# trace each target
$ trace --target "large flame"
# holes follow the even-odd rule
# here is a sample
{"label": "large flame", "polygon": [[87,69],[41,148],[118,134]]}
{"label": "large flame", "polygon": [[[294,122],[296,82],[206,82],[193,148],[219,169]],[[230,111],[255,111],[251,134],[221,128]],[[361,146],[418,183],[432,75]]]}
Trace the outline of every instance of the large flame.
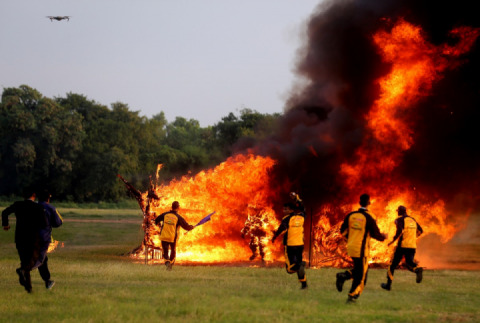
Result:
{"label": "large flame", "polygon": [[[248,260],[252,254],[247,240],[242,239],[242,231],[249,217],[258,216],[262,217],[263,229],[265,236],[261,238],[265,246],[265,262],[274,260],[271,246],[267,242],[271,239],[273,231],[279,224],[274,213],[269,190],[269,171],[274,164],[273,159],[251,155],[239,155],[234,158],[230,158],[212,170],[203,171],[193,177],[185,176],[166,185],[158,186],[154,188],[159,199],[150,200],[150,209],[145,219],[147,228],[147,239],[146,244],[154,248],[160,248],[159,232],[160,228],[153,224],[155,217],[162,213],[170,210],[173,201],[179,201],[181,208],[179,212],[190,224],[194,225],[207,215],[215,211],[210,221],[187,232],[180,228],[176,262],[199,262],[203,263],[238,262]],[[148,200],[148,193],[144,193],[144,199]],[[145,256],[141,254],[136,256]]]}
{"label": "large flame", "polygon": [[[363,142],[355,152],[353,160],[344,161],[339,167],[338,176],[345,197],[337,200],[345,202],[327,204],[314,211],[313,251],[323,256],[316,264],[332,266],[346,266],[348,261],[339,228],[344,215],[357,208],[356,202],[361,193],[368,192],[374,198],[370,210],[376,217],[381,231],[388,234],[389,240],[395,235],[394,221],[397,216],[396,208],[400,205],[406,206],[409,214],[416,218],[425,231],[424,236],[435,232],[443,242],[450,240],[463,223],[449,221],[448,212],[444,201],[429,196],[428,192],[419,192],[407,178],[401,178],[395,171],[401,162],[404,155],[415,143],[415,119],[411,117],[416,104],[430,93],[434,84],[443,78],[445,71],[453,69],[462,64],[461,55],[469,51],[479,34],[479,29],[461,27],[453,30],[450,35],[457,39],[456,46],[446,45],[436,46],[428,42],[419,27],[400,19],[390,31],[382,30],[373,35],[372,39],[385,63],[392,65],[389,73],[377,80],[379,88],[379,95],[365,116],[367,131]],[[167,185],[156,186],[152,184],[150,191],[143,194],[144,204],[148,205],[144,225],[146,236],[143,246],[135,256],[143,258],[145,247],[160,248],[159,228],[152,223],[156,216],[170,209],[172,201],[177,200],[181,206],[180,212],[190,224],[194,224],[211,212],[216,211],[211,221],[187,233],[181,230],[177,250],[177,261],[209,263],[247,261],[252,254],[247,240],[241,238],[242,229],[249,223],[260,222],[264,233],[260,238],[265,247],[265,261],[281,260],[282,255],[269,241],[273,231],[278,225],[280,216],[274,213],[274,204],[284,201],[273,201],[278,192],[272,192],[269,172],[275,164],[274,159],[247,154],[235,156],[211,170],[201,172],[194,177],[186,176]],[[372,241],[371,261],[384,264],[389,262],[394,246],[388,247],[386,242]],[[319,156],[312,145],[307,148],[314,156]],[[251,221],[252,217],[260,217],[260,221]]]}
{"label": "large flame", "polygon": [[[434,200],[426,193],[417,192],[407,179],[394,177],[392,173],[401,161],[404,153],[414,144],[415,136],[414,131],[415,125],[410,113],[415,104],[424,97],[429,95],[433,84],[443,77],[443,71],[457,67],[461,62],[458,57],[469,50],[479,34],[479,30],[466,27],[454,29],[450,34],[459,39],[456,46],[444,45],[438,47],[428,43],[419,27],[400,19],[390,31],[379,31],[372,37],[384,61],[391,64],[391,70],[389,74],[379,79],[380,94],[366,116],[369,132],[360,148],[356,152],[354,162],[342,163],[340,172],[343,177],[347,190],[358,192],[358,188],[375,196],[375,201],[370,208],[377,218],[380,229],[391,239],[395,233],[394,221],[397,216],[396,208],[400,205],[407,206],[409,214],[415,217],[422,226],[426,235],[430,233],[438,234],[443,243],[450,240],[463,223],[447,221],[448,212],[443,200]],[[394,245],[389,248],[386,243],[374,241],[372,245],[372,262],[387,263],[393,252]],[[319,216],[316,241],[321,241],[330,231],[330,216]],[[327,256],[334,256],[340,251],[324,242],[323,249]],[[332,263],[338,265],[345,260],[338,256]],[[333,236],[332,241],[340,241],[338,236]]]}

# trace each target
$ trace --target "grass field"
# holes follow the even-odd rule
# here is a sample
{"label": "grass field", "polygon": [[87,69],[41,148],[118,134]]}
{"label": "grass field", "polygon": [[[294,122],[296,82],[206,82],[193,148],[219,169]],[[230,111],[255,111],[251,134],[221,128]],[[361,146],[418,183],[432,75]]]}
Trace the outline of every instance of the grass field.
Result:
{"label": "grass field", "polygon": [[65,209],[60,209],[66,221],[60,229],[54,229],[54,237],[66,244],[49,255],[49,265],[56,284],[51,291],[46,290],[37,271],[32,273],[33,293],[28,295],[20,285],[14,269],[18,267],[18,258],[13,241],[14,230],[0,233],[0,322],[254,322],[479,322],[480,288],[479,271],[451,270],[426,270],[422,284],[416,284],[414,274],[403,270],[397,270],[392,291],[386,292],[378,286],[385,278],[385,269],[370,269],[367,287],[356,304],[346,304],[347,292],[339,293],[335,288],[335,276],[337,268],[308,269],[309,290],[300,290],[295,276],[286,274],[283,267],[174,266],[173,271],[166,271],[164,265],[146,265],[134,262],[124,255],[138,245],[142,239],[141,218],[138,210]]}

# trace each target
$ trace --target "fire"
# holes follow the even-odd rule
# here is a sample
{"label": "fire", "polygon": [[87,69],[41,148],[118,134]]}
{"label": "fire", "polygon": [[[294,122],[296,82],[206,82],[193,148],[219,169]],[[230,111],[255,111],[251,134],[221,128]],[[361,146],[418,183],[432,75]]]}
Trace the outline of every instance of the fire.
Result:
{"label": "fire", "polygon": [[[49,245],[48,250],[47,248],[47,253],[51,253],[55,251],[58,246],[60,242],[59,241],[52,238],[52,242]],[[62,241],[61,246],[62,248],[64,244],[64,243]]]}
{"label": "fire", "polygon": [[342,165],[341,173],[345,174],[348,187],[355,187],[362,178],[378,177],[378,173],[389,173],[398,166],[404,151],[408,150],[414,142],[413,131],[415,125],[408,113],[422,97],[428,96],[434,83],[442,78],[445,70],[457,67],[459,63],[458,56],[468,51],[479,34],[479,30],[465,27],[455,29],[451,34],[461,39],[456,47],[447,45],[435,47],[427,42],[422,34],[422,29],[401,19],[390,32],[380,31],[373,36],[373,40],[379,49],[384,61],[391,64],[391,73],[378,80],[381,95],[374,103],[369,113],[365,116],[370,133],[364,144],[357,152],[357,159],[354,165],[346,163]]}
{"label": "fire", "polygon": [[[461,62],[458,57],[470,50],[480,31],[476,29],[465,27],[454,29],[450,34],[459,40],[456,46],[445,45],[435,46],[427,42],[421,28],[400,19],[391,31],[379,31],[372,37],[384,61],[391,64],[391,72],[378,80],[380,94],[365,118],[368,123],[368,133],[363,144],[356,152],[355,163],[346,162],[341,165],[340,172],[344,179],[345,185],[351,192],[359,194],[357,188],[361,187],[362,191],[369,192],[377,199],[370,208],[373,213],[378,215],[377,220],[381,231],[388,234],[388,238],[392,239],[395,233],[394,221],[397,216],[396,209],[399,205],[407,206],[408,214],[414,216],[422,226],[425,235],[432,233],[439,235],[442,242],[449,241],[462,223],[451,223],[447,221],[448,212],[442,199],[431,202],[431,198],[425,194],[409,189],[408,179],[396,178],[392,173],[402,160],[403,155],[414,143],[414,124],[410,112],[418,101],[429,95],[434,83],[441,79],[444,71],[457,67]],[[388,247],[386,243],[372,241],[372,262],[385,263],[390,260],[394,246]],[[317,236],[328,235],[331,217],[320,216],[317,226]],[[330,249],[330,255],[337,253],[336,249]],[[334,236],[331,240],[338,241],[338,237]],[[328,248],[328,244],[324,244],[324,250]],[[351,210],[357,206],[351,206]]]}
{"label": "fire", "polygon": [[[159,238],[160,228],[153,224],[156,216],[171,209],[171,204],[174,200],[179,201],[181,207],[179,212],[190,224],[194,225],[207,215],[215,211],[212,220],[187,232],[179,229],[179,242],[177,246],[177,262],[209,263],[228,262],[239,262],[248,260],[252,253],[248,245],[248,241],[241,238],[241,231],[248,217],[254,216],[253,212],[261,213],[263,229],[266,233],[262,240],[265,246],[265,261],[274,261],[274,255],[271,244],[267,244],[279,224],[274,212],[270,194],[268,190],[269,171],[275,164],[271,158],[251,155],[238,155],[227,160],[213,169],[201,172],[193,177],[185,176],[166,185],[156,186],[154,190],[159,199],[151,199],[149,211],[145,218],[147,230],[147,237],[146,244],[152,248],[160,248],[161,244]],[[143,193],[144,200],[148,200],[148,193]],[[138,253],[135,257],[144,257],[144,253]]]}
{"label": "fire", "polygon": [[[400,19],[391,30],[380,30],[371,38],[384,62],[391,65],[390,73],[377,80],[379,95],[364,117],[367,125],[367,131],[360,146],[355,152],[353,160],[345,161],[339,165],[337,178],[343,190],[343,197],[336,197],[336,201],[313,210],[313,251],[323,257],[317,264],[329,266],[346,266],[349,261],[339,229],[344,215],[358,208],[357,199],[361,193],[368,192],[373,198],[370,210],[376,217],[380,230],[388,235],[387,241],[391,241],[395,233],[396,208],[400,205],[407,206],[407,213],[417,219],[424,231],[424,236],[434,232],[444,243],[452,238],[463,223],[449,221],[449,215],[445,202],[415,188],[408,178],[402,178],[395,171],[400,164],[405,154],[415,143],[415,128],[414,109],[421,100],[430,94],[435,83],[442,79],[446,71],[456,68],[462,63],[461,55],[469,51],[480,32],[477,28],[460,27],[453,30],[450,35],[457,40],[456,45],[434,45],[429,43],[420,27]],[[181,228],[177,250],[177,261],[199,263],[240,262],[247,261],[252,254],[247,241],[241,237],[241,232],[247,223],[262,222],[262,231],[266,233],[259,238],[264,245],[265,261],[282,260],[283,256],[269,242],[280,221],[274,211],[274,203],[283,203],[274,199],[286,188],[279,188],[274,193],[270,185],[270,171],[275,165],[275,161],[268,157],[261,157],[250,154],[234,156],[213,169],[201,172],[193,177],[185,176],[166,185],[157,186],[152,182],[149,191],[141,194],[140,206],[145,208],[144,228],[146,233],[142,247],[133,257],[144,258],[145,247],[160,249],[159,229],[153,222],[156,216],[170,209],[172,201],[179,200],[181,207],[180,212],[190,224],[194,224],[211,212],[216,211],[211,221],[186,233]],[[371,262],[384,264],[389,262],[395,247],[372,240]],[[310,144],[305,151],[317,158],[321,155]],[[156,180],[160,178],[158,166]]]}

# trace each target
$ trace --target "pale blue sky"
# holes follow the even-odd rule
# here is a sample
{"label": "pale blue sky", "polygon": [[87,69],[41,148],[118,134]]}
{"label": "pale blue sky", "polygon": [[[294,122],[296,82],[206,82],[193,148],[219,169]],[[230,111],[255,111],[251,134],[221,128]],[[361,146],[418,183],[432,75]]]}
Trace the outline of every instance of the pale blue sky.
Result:
{"label": "pale blue sky", "polygon": [[[202,126],[212,125],[229,113],[248,107],[263,113],[282,112],[286,98],[295,78],[293,71],[296,52],[302,43],[301,36],[304,24],[321,0],[134,0],[0,0],[0,88],[15,87],[25,83],[49,97],[65,96],[69,92],[83,94],[89,99],[108,106],[118,101],[128,104],[131,109],[149,117],[164,110],[168,121],[173,121],[176,116],[197,119]],[[49,21],[48,15],[70,15],[70,21]]]}

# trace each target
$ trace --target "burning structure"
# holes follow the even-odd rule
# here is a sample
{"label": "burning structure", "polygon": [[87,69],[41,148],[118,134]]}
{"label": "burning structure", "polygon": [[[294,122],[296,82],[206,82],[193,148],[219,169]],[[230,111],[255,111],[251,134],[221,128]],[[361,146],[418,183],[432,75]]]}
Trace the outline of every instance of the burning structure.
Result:
{"label": "burning structure", "polygon": [[201,172],[192,178],[186,176],[177,181],[173,181],[166,185],[157,186],[152,185],[149,192],[142,193],[140,202],[143,206],[145,238],[141,247],[134,254],[138,257],[145,257],[144,253],[148,248],[157,249],[161,247],[159,238],[160,228],[153,224],[154,219],[161,213],[168,209],[172,201],[177,200],[181,206],[180,213],[191,223],[197,223],[208,214],[215,211],[211,221],[188,232],[179,232],[182,242],[177,248],[177,262],[210,263],[239,262],[248,261],[252,254],[248,244],[243,240],[241,232],[245,225],[246,219],[253,210],[262,210],[262,223],[265,234],[261,239],[264,246],[262,250],[265,260],[270,261],[274,259],[271,245],[266,244],[272,236],[272,232],[279,223],[272,207],[273,203],[271,193],[268,189],[269,173],[275,162],[270,158],[257,156],[251,155],[239,155],[226,161],[212,170]]}
{"label": "burning structure", "polygon": [[[338,229],[344,216],[356,207],[358,195],[368,192],[374,199],[370,209],[376,216],[380,228],[391,239],[394,234],[394,221],[398,205],[405,205],[424,228],[425,235],[434,234],[445,243],[464,225],[467,218],[479,205],[480,143],[471,139],[476,137],[476,124],[480,119],[480,61],[478,41],[480,23],[470,2],[464,1],[448,4],[426,1],[323,1],[307,22],[305,45],[299,49],[296,70],[300,78],[293,89],[275,135],[259,142],[246,141],[238,143],[239,153],[213,169],[160,186],[155,186],[148,192],[142,194],[142,201],[150,206],[145,214],[146,245],[158,246],[158,228],[150,225],[154,215],[167,210],[170,202],[177,199],[184,207],[181,213],[192,223],[214,210],[217,214],[209,223],[183,235],[177,258],[179,262],[186,261],[203,263],[247,261],[252,254],[240,233],[251,208],[261,209],[265,218],[265,261],[273,261],[282,256],[268,241],[279,222],[277,214],[290,190],[295,189],[303,198],[311,228],[311,246],[324,265],[346,266],[345,254]],[[372,262],[387,263],[394,252],[384,243],[374,242],[372,248]],[[151,198],[153,192],[162,198]]]}

